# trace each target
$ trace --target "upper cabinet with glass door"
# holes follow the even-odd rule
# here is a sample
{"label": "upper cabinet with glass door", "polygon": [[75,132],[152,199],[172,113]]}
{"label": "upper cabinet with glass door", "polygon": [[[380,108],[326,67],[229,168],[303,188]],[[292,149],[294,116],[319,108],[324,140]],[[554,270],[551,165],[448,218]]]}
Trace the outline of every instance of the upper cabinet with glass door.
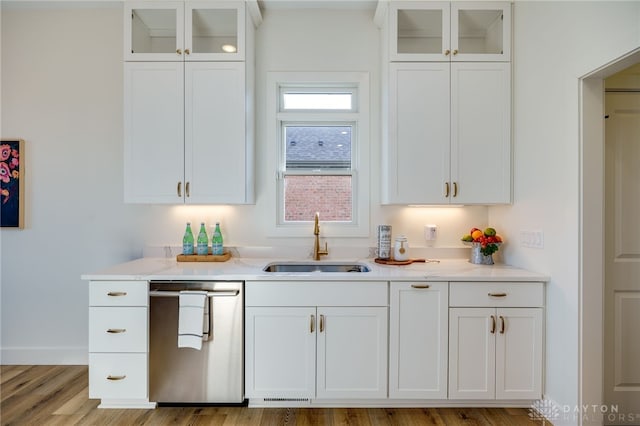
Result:
{"label": "upper cabinet with glass door", "polygon": [[454,2],[392,1],[389,5],[389,42],[389,57],[392,62],[469,61],[510,61],[511,31],[511,4],[506,2]]}
{"label": "upper cabinet with glass door", "polygon": [[125,2],[125,22],[130,22],[130,25],[125,25],[125,45],[124,60],[129,61],[241,61],[245,59],[245,3],[240,0],[231,1],[183,2],[143,1]]}

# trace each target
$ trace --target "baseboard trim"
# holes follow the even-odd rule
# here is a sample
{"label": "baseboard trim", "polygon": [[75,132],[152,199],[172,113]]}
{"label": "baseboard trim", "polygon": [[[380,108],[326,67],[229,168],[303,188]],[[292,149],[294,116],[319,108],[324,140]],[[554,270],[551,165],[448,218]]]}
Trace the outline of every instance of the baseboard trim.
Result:
{"label": "baseboard trim", "polygon": [[530,408],[533,401],[527,400],[449,400],[445,399],[437,400],[418,400],[396,399],[348,399],[342,400],[338,399],[332,400],[305,399],[297,400],[292,399],[288,400],[284,398],[274,400],[262,398],[249,399],[249,407],[261,407],[265,408],[274,407],[302,407],[335,408],[347,407],[354,408],[441,408],[450,407],[454,408],[477,407],[489,407],[504,408],[508,407],[519,408]]}
{"label": "baseboard trim", "polygon": [[18,347],[6,348],[0,349],[0,364],[5,365],[88,365],[88,351],[87,347]]}

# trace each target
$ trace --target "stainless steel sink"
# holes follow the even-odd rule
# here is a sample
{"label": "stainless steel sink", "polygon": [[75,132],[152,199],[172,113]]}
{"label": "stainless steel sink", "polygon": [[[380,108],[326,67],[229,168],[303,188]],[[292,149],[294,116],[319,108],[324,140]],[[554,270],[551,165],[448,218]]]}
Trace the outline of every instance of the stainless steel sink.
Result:
{"label": "stainless steel sink", "polygon": [[326,272],[341,273],[354,272],[359,273],[366,272],[370,272],[370,268],[366,265],[361,263],[355,263],[351,262],[347,263],[339,262],[274,262],[267,265],[263,268],[263,271],[275,273],[294,272],[302,273],[309,272]]}

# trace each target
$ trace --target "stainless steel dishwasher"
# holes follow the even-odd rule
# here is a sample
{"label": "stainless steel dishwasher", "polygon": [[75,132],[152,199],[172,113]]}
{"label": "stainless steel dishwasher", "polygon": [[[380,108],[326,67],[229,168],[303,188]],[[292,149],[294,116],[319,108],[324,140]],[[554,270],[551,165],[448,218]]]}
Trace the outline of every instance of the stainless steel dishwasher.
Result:
{"label": "stainless steel dishwasher", "polygon": [[[244,282],[178,281],[151,281],[150,286],[149,343],[149,400],[163,405],[180,404],[245,404],[244,396],[243,341],[244,335],[243,292]],[[208,292],[205,302],[205,311],[209,314],[207,324],[203,324],[204,334],[201,351],[190,348],[178,348],[179,293],[185,290],[203,290]]]}

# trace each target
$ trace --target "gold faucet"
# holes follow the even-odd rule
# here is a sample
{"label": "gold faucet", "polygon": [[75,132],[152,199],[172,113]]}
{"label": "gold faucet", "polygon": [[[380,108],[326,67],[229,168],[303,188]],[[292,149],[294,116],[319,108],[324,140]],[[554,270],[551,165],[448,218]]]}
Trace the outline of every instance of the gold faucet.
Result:
{"label": "gold faucet", "polygon": [[319,214],[320,213],[316,212],[314,222],[314,234],[315,236],[314,249],[313,256],[315,261],[320,260],[320,256],[328,255],[328,244],[326,241],[324,250],[320,250],[319,236],[320,232],[319,225]]}

